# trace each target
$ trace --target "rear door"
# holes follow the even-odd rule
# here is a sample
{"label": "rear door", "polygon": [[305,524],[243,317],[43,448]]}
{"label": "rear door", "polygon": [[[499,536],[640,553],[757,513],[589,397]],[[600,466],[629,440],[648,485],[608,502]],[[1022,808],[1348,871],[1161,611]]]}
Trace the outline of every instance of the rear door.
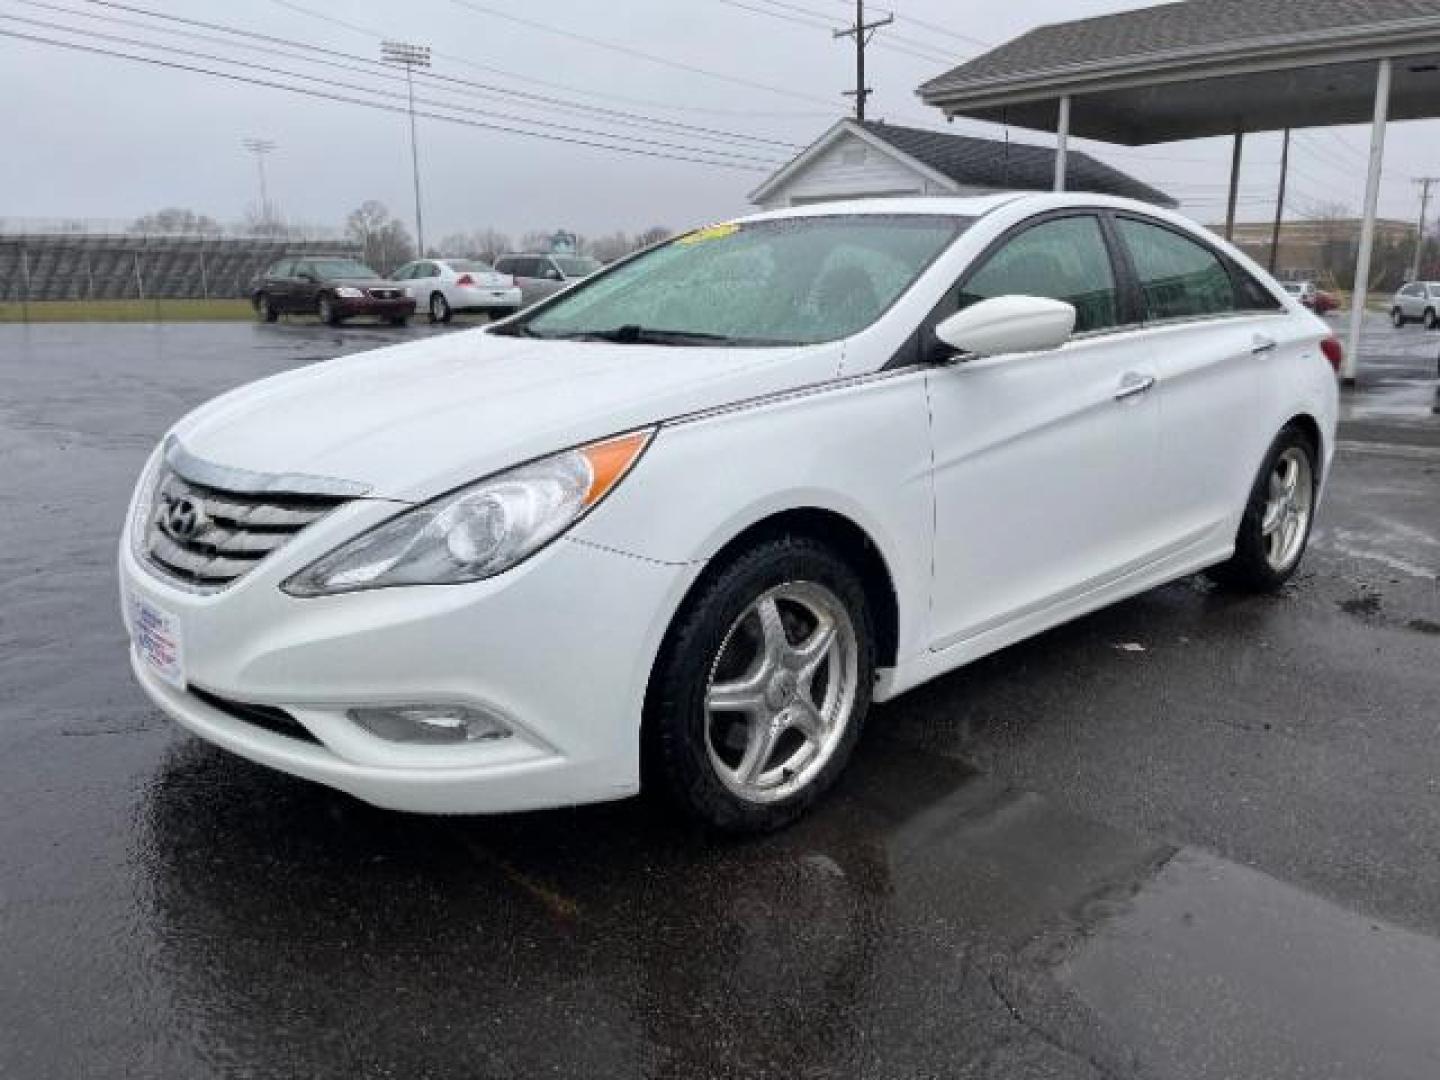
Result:
{"label": "rear door", "polygon": [[1277,431],[1272,429],[1282,390],[1280,375],[1290,354],[1307,346],[1297,333],[1296,319],[1259,281],[1200,238],[1173,225],[1127,212],[1115,213],[1116,231],[1140,287],[1145,333],[1158,368],[1162,424],[1160,449],[1161,477],[1157,516],[1178,550],[1190,546],[1204,547],[1232,537],[1255,475]]}
{"label": "rear door", "polygon": [[1095,213],[1067,211],[1031,219],[997,242],[959,282],[953,305],[961,309],[982,299],[1019,294],[1061,299],[1076,306],[1078,316],[1074,340],[1054,352],[975,359],[936,367],[928,377],[934,450],[936,537],[933,600],[934,650],[974,647],[989,632],[1080,597],[1148,560],[1160,540],[1153,526],[1159,437],[1153,359],[1133,312],[1134,301],[1112,256],[1114,242]]}
{"label": "rear door", "polygon": [[308,313],[315,311],[320,291],[320,282],[317,269],[313,263],[307,260],[295,262],[289,299],[292,311]]}

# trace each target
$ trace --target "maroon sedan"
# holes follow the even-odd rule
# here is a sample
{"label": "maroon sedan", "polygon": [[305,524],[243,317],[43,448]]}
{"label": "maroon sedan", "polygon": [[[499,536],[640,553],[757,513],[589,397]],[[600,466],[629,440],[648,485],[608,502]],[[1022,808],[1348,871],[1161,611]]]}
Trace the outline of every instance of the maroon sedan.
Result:
{"label": "maroon sedan", "polygon": [[283,259],[271,266],[252,286],[251,299],[258,317],[263,321],[274,323],[282,313],[314,314],[324,323],[334,326],[351,317],[371,317],[404,326],[414,314],[416,303],[399,284],[383,278],[365,264],[349,257],[301,255]]}

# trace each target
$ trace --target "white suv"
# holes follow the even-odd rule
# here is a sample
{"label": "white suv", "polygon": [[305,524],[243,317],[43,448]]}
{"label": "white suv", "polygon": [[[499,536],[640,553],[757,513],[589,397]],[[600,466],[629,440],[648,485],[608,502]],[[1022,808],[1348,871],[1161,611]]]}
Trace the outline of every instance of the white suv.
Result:
{"label": "white suv", "polygon": [[794,818],[838,777],[871,705],[1061,622],[1203,568],[1233,587],[1276,589],[1297,569],[1335,445],[1339,348],[1326,327],[1243,255],[1179,216],[1126,200],[1084,195],[1004,195],[971,199],[868,200],[787,210],[697,230],[615,266],[506,323],[305,367],[232,392],[181,420],[152,455],[136,490],[119,559],[134,671],[154,702],[192,731],[233,752],[390,808],[431,812],[508,811],[621,798],[652,782],[701,819],[726,830],[770,829]]}
{"label": "white suv", "polygon": [[1412,282],[1404,285],[1397,291],[1392,302],[1391,316],[1393,325],[1398,328],[1402,327],[1408,322],[1421,322],[1426,330],[1433,330],[1440,326],[1440,282]]}

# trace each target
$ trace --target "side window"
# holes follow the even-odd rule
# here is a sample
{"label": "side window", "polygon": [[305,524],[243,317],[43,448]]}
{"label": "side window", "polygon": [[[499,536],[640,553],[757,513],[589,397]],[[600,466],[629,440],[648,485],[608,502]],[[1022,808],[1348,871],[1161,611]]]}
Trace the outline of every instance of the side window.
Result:
{"label": "side window", "polygon": [[[1231,270],[1234,286],[1236,307],[1246,311],[1278,311],[1283,309],[1279,300],[1255,278],[1239,266],[1232,264]],[[1304,291],[1304,295],[1313,297],[1316,291],[1314,285],[1308,285]]]}
{"label": "side window", "polygon": [[298,261],[294,263],[291,277],[302,278],[309,280],[316,280],[317,276],[313,264],[307,261]]}
{"label": "side window", "polygon": [[267,277],[278,279],[285,279],[292,276],[293,260],[283,260],[273,265],[266,273]]}
{"label": "side window", "polygon": [[1142,291],[1146,321],[1192,318],[1225,313],[1236,310],[1236,291],[1228,270],[1218,257],[1204,246],[1167,228],[1129,218],[1117,218],[1117,225],[1130,254]]}
{"label": "side window", "polygon": [[395,270],[390,276],[390,280],[395,281],[402,281],[410,279],[413,264],[405,264]]}
{"label": "side window", "polygon": [[1119,324],[1119,299],[1114,272],[1099,221],[1091,215],[1079,215],[1047,221],[1027,229],[995,252],[962,285],[958,306],[963,309],[979,301],[1007,295],[1028,295],[1063,300],[1077,309],[1076,333],[1110,328]]}

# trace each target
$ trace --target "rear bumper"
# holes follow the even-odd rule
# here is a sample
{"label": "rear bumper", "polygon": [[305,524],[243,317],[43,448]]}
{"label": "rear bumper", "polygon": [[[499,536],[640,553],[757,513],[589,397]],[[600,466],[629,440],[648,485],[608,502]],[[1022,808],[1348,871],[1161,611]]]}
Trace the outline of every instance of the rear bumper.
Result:
{"label": "rear bumper", "polygon": [[518,310],[521,304],[521,291],[517,288],[496,288],[477,287],[473,288],[456,288],[450,293],[451,308],[458,311],[473,311],[510,312]]}

